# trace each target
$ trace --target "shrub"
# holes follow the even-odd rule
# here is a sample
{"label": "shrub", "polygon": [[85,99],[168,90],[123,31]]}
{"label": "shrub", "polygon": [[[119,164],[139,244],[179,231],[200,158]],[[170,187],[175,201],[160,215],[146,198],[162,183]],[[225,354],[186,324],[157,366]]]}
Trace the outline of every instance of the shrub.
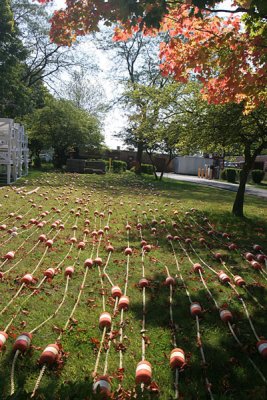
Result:
{"label": "shrub", "polygon": [[123,161],[117,160],[113,160],[112,163],[112,168],[114,173],[118,173],[125,172],[127,168],[127,163]]}
{"label": "shrub", "polygon": [[222,172],[221,174],[221,178],[228,181],[228,182],[235,183],[237,178],[237,173],[236,169],[232,168],[225,168]]}
{"label": "shrub", "polygon": [[259,184],[263,180],[265,173],[263,170],[255,169],[257,170],[252,170],[252,178],[253,182]]}
{"label": "shrub", "polygon": [[152,175],[154,174],[153,167],[152,165],[148,164],[142,164],[141,167],[141,172],[147,174]]}

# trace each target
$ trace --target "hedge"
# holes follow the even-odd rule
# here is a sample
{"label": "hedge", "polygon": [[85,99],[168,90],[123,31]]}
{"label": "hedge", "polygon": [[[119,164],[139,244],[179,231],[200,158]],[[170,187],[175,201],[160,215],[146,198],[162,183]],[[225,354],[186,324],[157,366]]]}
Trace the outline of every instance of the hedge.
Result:
{"label": "hedge", "polygon": [[264,179],[265,173],[263,170],[255,169],[257,170],[252,170],[252,178],[253,182],[259,184]]}

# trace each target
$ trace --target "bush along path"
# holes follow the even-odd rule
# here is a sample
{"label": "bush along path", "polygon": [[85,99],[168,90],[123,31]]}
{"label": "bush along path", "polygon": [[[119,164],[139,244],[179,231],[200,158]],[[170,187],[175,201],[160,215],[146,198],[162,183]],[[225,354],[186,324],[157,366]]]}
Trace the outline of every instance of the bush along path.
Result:
{"label": "bush along path", "polygon": [[266,312],[267,258],[265,254],[266,239],[262,228],[258,227],[244,239],[243,226],[232,225],[227,219],[225,225],[202,204],[199,210],[179,198],[181,193],[170,196],[159,189],[144,186],[144,182],[135,178],[119,178],[119,185],[115,185],[116,177],[89,177],[66,174],[47,174],[22,183],[22,187],[3,188],[0,192],[0,280],[0,381],[1,399],[67,399],[155,399],[239,399],[264,398],[267,388],[267,345]]}

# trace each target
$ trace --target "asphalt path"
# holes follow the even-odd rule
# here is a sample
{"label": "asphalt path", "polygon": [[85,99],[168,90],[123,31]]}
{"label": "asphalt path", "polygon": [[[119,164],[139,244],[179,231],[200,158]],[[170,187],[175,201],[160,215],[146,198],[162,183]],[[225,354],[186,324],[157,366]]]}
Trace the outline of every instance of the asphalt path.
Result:
{"label": "asphalt path", "polygon": [[[203,178],[199,178],[196,176],[184,175],[172,173],[164,173],[164,177],[176,180],[189,182],[203,185],[217,188],[230,191],[237,192],[238,186],[238,184],[229,183],[227,182],[223,182],[215,180],[211,180]],[[262,198],[266,198],[267,200],[267,190],[265,189],[255,188],[254,186],[247,184],[245,193],[249,195],[254,195]]]}

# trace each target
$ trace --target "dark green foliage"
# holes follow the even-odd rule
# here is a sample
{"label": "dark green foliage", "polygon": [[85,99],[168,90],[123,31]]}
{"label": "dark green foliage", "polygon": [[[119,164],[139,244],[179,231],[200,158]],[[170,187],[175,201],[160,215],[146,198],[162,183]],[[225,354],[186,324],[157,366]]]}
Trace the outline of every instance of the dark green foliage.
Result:
{"label": "dark green foliage", "polygon": [[235,183],[237,178],[237,174],[236,169],[232,168],[227,168],[223,171],[225,171],[226,179],[227,181],[231,183]]}
{"label": "dark green foliage", "polygon": [[126,171],[127,167],[127,163],[123,161],[117,160],[113,160],[112,163],[112,168],[113,172],[117,173],[121,173]]}
{"label": "dark green foliage", "polygon": [[241,170],[237,170],[233,168],[225,168],[225,169],[221,171],[221,176],[220,176],[222,180],[225,180],[234,184],[239,176]]}
{"label": "dark green foliage", "polygon": [[146,174],[153,175],[154,171],[153,173],[153,166],[149,164],[142,164],[141,168],[141,172]]}
{"label": "dark green foliage", "polygon": [[265,173],[263,170],[261,170],[255,169],[257,170],[252,170],[252,179],[254,183],[258,183],[259,184],[264,179]]}
{"label": "dark green foliage", "polygon": [[72,102],[64,100],[57,100],[49,96],[46,99],[46,105],[41,109],[35,110],[35,112],[29,115],[25,119],[26,124],[29,135],[29,142],[30,148],[33,154],[37,155],[41,148],[53,148],[54,153],[53,165],[58,168],[65,164],[70,152],[83,146],[89,153],[98,153],[101,147],[103,138],[100,132],[99,122],[97,118],[74,106]]}
{"label": "dark green foliage", "polygon": [[26,114],[33,111],[36,107],[42,107],[46,91],[41,80],[35,82],[34,84],[30,85],[26,78],[28,71],[26,60],[29,54],[27,49],[22,42],[19,36],[19,32],[15,23],[9,0],[1,0],[0,5],[0,117],[13,118],[20,118]]}

